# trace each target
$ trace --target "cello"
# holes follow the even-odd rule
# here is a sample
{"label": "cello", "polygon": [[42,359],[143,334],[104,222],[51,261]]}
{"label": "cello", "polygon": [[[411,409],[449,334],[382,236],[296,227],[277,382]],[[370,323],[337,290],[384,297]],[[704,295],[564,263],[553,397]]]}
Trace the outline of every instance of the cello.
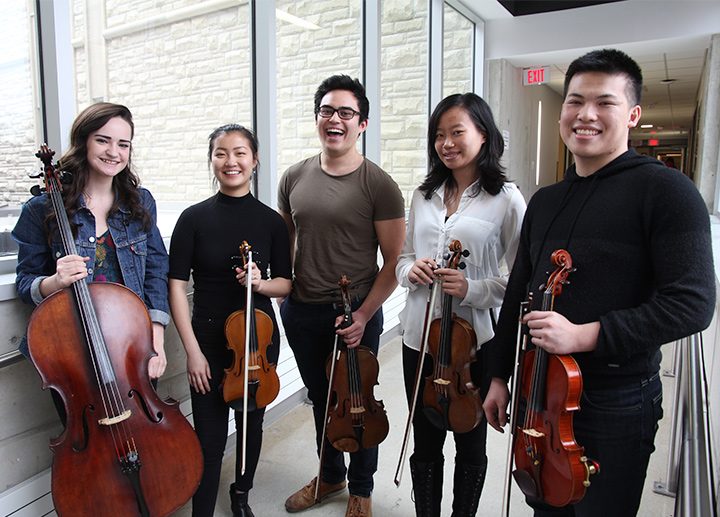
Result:
{"label": "cello", "polygon": [[[526,351],[519,378],[520,388],[517,395],[526,401],[525,417],[515,430],[514,443],[514,456],[516,468],[513,477],[524,494],[530,499],[541,500],[552,506],[563,506],[576,503],[582,499],[590,483],[589,476],[599,471],[599,466],[584,455],[584,448],[576,443],[573,431],[573,412],[579,410],[579,402],[583,386],[581,372],[573,356],[552,354],[539,347]],[[569,274],[574,271],[571,258],[567,251],[560,249],[552,253],[551,260],[557,268],[549,277],[542,294],[542,311],[553,311],[555,297],[560,294]]]}
{"label": "cello", "polygon": [[[49,296],[38,305],[31,316],[27,331],[29,354],[43,382],[43,389],[52,388],[60,394],[67,412],[67,428],[58,436],[51,439],[50,447],[54,454],[52,468],[52,496],[56,513],[61,516],[91,515],[96,516],[162,516],[171,514],[191,498],[199,485],[203,468],[202,452],[195,432],[182,414],[176,401],[160,399],[150,381],[147,371],[149,359],[153,353],[151,320],[145,304],[133,291],[119,284],[81,280]],[[44,162],[45,189],[51,201],[65,254],[77,254],[76,246],[61,194],[61,175],[51,163],[53,152],[44,144],[36,155]]]}
{"label": "cello", "polygon": [[[359,450],[375,447],[385,439],[389,431],[389,424],[383,403],[374,398],[373,388],[378,382],[379,365],[375,354],[365,346],[348,347],[344,343],[339,346],[340,337],[336,334],[333,353],[328,357],[326,369],[329,381],[329,387],[324,420],[324,428],[321,446],[318,480],[322,479],[322,463],[325,449],[326,439],[338,450],[351,453]],[[339,282],[343,302],[344,318],[341,328],[346,328],[353,324],[351,303],[348,290],[350,282],[344,274]],[[321,484],[319,481],[316,485],[315,501],[320,502],[319,488]]]}
{"label": "cello", "polygon": [[[472,382],[470,364],[476,360],[477,345],[475,332],[469,323],[452,312],[452,295],[443,292],[441,316],[431,322],[427,335],[427,351],[432,357],[434,361],[432,374],[425,378],[425,387],[423,393],[423,412],[430,422],[440,429],[451,430],[457,433],[467,433],[476,427],[483,419],[482,401],[480,389]],[[466,266],[460,262],[461,257],[467,257],[470,253],[463,249],[460,241],[455,240],[449,246],[450,254],[446,261],[445,267],[453,269],[462,269]]]}
{"label": "cello", "polygon": [[233,351],[233,363],[229,368],[225,369],[221,389],[225,402],[235,410],[243,411],[242,457],[241,474],[245,472],[247,416],[248,409],[252,410],[266,407],[277,397],[280,387],[279,378],[276,371],[276,365],[268,362],[266,349],[271,345],[274,328],[271,318],[264,312],[258,309],[254,309],[251,280],[253,267],[251,246],[244,240],[240,247],[243,265],[247,265],[246,282],[246,302],[245,309],[233,312],[225,321],[225,334],[228,340],[227,348]]}

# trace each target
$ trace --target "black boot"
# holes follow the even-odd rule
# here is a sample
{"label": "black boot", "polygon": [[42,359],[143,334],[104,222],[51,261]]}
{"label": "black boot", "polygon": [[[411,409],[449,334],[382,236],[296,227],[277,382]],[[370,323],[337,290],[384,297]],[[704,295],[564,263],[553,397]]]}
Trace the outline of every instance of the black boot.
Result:
{"label": "black boot", "polygon": [[415,460],[413,455],[410,459],[410,465],[413,484],[413,491],[416,513],[416,517],[440,517],[442,492],[443,474],[443,466],[444,462],[442,458],[438,461],[432,462],[423,462]]}
{"label": "black boot", "polygon": [[235,517],[254,517],[254,514],[248,504],[248,492],[244,492],[240,493],[235,491],[235,484],[231,484],[230,488],[231,508],[232,512]]}
{"label": "black boot", "polygon": [[478,466],[456,463],[454,474],[452,517],[473,517],[477,514],[478,505],[485,479],[487,465]]}

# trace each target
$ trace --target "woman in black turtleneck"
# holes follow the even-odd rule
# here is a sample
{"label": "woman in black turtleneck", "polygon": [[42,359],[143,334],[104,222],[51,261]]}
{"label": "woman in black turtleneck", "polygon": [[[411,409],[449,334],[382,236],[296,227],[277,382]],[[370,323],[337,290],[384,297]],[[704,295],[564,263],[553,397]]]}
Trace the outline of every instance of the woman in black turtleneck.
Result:
{"label": "woman in black turtleneck", "polygon": [[[224,327],[227,316],[245,306],[245,271],[237,266],[241,242],[250,243],[254,264],[252,283],[255,307],[272,317],[274,328],[272,345],[267,348],[268,361],[276,364],[279,353],[279,332],[270,298],[289,295],[291,284],[291,263],[287,229],[280,215],[253,197],[250,191],[250,183],[257,164],[258,141],[252,131],[240,125],[231,124],[215,129],[210,136],[208,158],[219,188],[218,194],[185,210],[178,220],[172,236],[170,251],[169,292],[172,315],[187,354],[187,372],[190,385],[194,424],[204,452],[204,472],[201,484],[193,499],[193,516],[213,516],[227,434],[229,408],[219,389],[224,369],[230,366],[233,354],[226,347]],[[248,503],[248,492],[251,488],[260,453],[264,408],[248,411],[246,471],[243,476],[240,471],[242,428],[237,426],[237,461],[235,482],[230,487],[231,505],[234,516],[253,516]],[[191,271],[194,291],[192,319],[186,292]],[[235,422],[242,421],[242,413],[237,410]]]}

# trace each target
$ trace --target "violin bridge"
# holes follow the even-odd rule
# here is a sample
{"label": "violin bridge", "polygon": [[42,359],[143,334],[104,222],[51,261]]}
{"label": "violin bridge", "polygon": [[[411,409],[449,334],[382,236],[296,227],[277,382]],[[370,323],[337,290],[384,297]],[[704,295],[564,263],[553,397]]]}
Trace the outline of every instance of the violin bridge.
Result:
{"label": "violin bridge", "polygon": [[447,380],[438,378],[433,380],[434,383],[442,385],[449,385],[451,382]]}
{"label": "violin bridge", "polygon": [[112,417],[108,417],[98,420],[99,425],[107,425],[107,426],[116,424],[127,419],[131,416],[131,410],[127,410],[119,415]]}
{"label": "violin bridge", "polygon": [[258,365],[249,365],[248,370],[259,370],[260,368],[260,366]]}
{"label": "violin bridge", "polygon": [[522,429],[523,433],[530,436],[534,438],[541,438],[545,436],[545,434],[534,429]]}
{"label": "violin bridge", "polygon": [[364,406],[361,406],[357,407],[351,407],[350,412],[352,414],[364,413],[365,411],[365,410]]}

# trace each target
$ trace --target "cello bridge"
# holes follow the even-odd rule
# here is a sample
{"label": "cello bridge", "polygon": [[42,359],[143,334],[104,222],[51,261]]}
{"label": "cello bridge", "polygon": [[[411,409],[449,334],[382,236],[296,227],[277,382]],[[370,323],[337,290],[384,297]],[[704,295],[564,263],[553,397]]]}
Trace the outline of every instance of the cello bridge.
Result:
{"label": "cello bridge", "polygon": [[97,421],[101,425],[107,425],[107,426],[116,424],[127,419],[131,416],[131,410],[125,410],[122,414],[112,417],[106,417]]}

